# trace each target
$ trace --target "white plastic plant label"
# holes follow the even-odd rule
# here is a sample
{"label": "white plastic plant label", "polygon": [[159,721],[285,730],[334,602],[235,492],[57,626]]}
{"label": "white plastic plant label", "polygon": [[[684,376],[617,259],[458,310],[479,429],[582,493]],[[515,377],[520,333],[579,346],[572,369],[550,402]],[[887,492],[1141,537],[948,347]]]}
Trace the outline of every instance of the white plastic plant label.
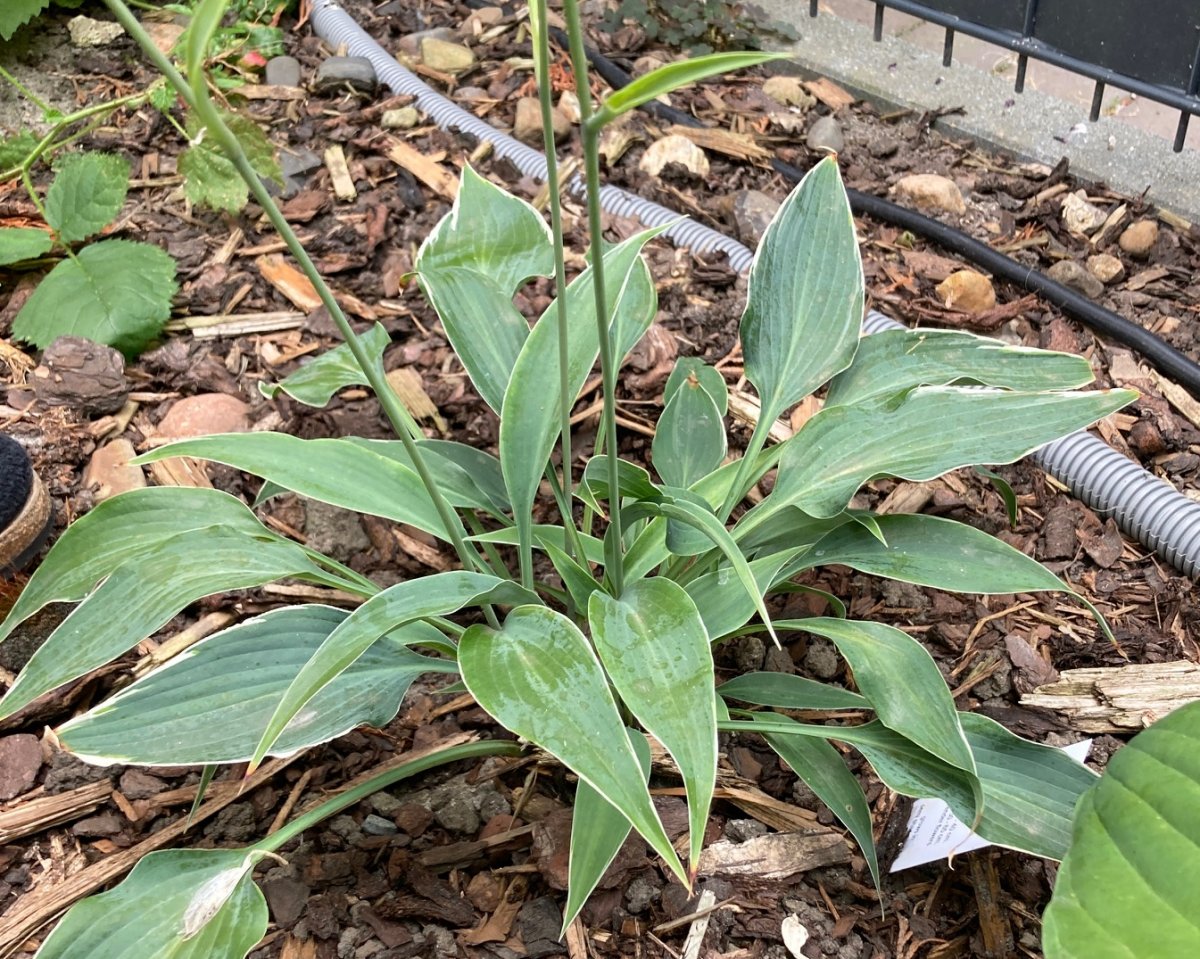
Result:
{"label": "white plastic plant label", "polygon": [[[914,802],[909,818],[907,838],[888,872],[892,873],[988,846],[988,842],[978,836],[956,818],[945,803],[936,799],[919,799]],[[1087,739],[1061,748],[1064,752],[1081,763],[1086,759],[1092,740]]]}

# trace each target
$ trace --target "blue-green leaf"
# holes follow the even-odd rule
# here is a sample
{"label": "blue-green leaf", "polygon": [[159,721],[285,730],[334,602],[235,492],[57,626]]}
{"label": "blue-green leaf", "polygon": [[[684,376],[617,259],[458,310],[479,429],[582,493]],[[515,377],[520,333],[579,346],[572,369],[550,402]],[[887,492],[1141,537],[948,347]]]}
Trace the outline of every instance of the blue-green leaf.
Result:
{"label": "blue-green leaf", "polygon": [[[368,381],[354,357],[348,344],[343,343],[307,363],[277,383],[258,382],[259,391],[267,398],[274,398],[281,390],[304,404],[315,407],[324,407],[338,390],[350,386],[366,385]],[[382,324],[377,323],[358,338],[371,357],[378,372],[382,375],[382,354],[390,342],[390,335]]]}

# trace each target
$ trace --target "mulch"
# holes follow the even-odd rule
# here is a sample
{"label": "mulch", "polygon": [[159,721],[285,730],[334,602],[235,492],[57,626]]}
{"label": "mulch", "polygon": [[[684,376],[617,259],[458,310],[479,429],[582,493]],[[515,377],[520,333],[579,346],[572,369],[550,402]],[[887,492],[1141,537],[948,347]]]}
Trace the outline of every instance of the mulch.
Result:
{"label": "mulch", "polygon": [[[860,855],[770,879],[751,873],[706,876],[691,900],[635,840],[627,844],[565,943],[559,939],[573,780],[550,760],[534,756],[443,770],[390,789],[313,830],[260,873],[274,921],[254,957],[392,959],[413,956],[665,956],[788,957],[780,922],[793,914],[810,933],[803,955],[872,958],[1039,955],[1039,914],[1050,896],[1054,865],[994,848],[888,876],[879,895]],[[327,315],[290,297],[276,239],[254,205],[235,218],[188,207],[175,175],[181,140],[153,109],[117,115],[83,142],[130,157],[138,180],[117,230],[168,249],[180,265],[176,321],[162,344],[127,365],[132,415],[86,414],[82,401],[51,407],[33,387],[37,353],[9,337],[11,322],[37,277],[0,271],[0,354],[11,374],[3,427],[26,443],[55,501],[59,530],[95,502],[82,472],[100,446],[124,438],[138,451],[153,446],[165,415],[185,397],[222,393],[243,401],[250,424],[305,436],[389,435],[377,404],[364,390],[345,390],[323,411],[260,396],[257,383],[277,380],[338,340]],[[1061,746],[1082,736],[1061,714],[1020,705],[1020,696],[1070,668],[1197,660],[1197,621],[1189,581],[1029,463],[998,469],[1017,494],[1019,519],[1010,526],[1001,496],[985,478],[964,470],[927,484],[875,481],[858,499],[866,507],[915,496],[924,512],[958,519],[995,534],[1045,564],[1106,614],[1118,642],[1112,645],[1070,595],[957,596],[828,567],[803,582],[843,598],[852,616],[890,622],[922,638],[944,672],[960,707],[989,715],[1019,734]],[[424,124],[384,135],[378,119],[406,99],[307,94],[303,99],[254,99],[245,104],[282,150],[321,152],[342,146],[358,196],[338,201],[325,166],[314,168],[283,207],[357,323],[382,322],[393,337],[384,364],[410,370],[438,413],[429,433],[494,450],[498,427],[460,370],[432,312],[407,278],[418,245],[449,207],[449,198],[388,153],[392,136],[453,177],[464,161],[531,201],[540,187],[469,139]],[[1105,251],[1122,257],[1128,274],[1105,289],[1100,301],[1199,360],[1200,231],[1168,217],[1148,258],[1136,260],[1118,250],[1115,230],[1095,245],[1063,228],[1061,196],[1079,188],[1107,214],[1126,206],[1127,222],[1156,215],[1140,201],[939,134],[935,117],[890,113],[857,101],[836,111],[847,144],[839,156],[847,185],[882,196],[906,172],[939,173],[955,179],[968,199],[968,213],[948,220],[1035,269]],[[67,687],[0,727],[0,749],[16,749],[29,779],[0,806],[0,928],[73,876],[119,856],[185,817],[198,779],[195,769],[91,768],[58,751],[47,729],[102,698],[166,638],[192,626],[271,609],[281,598],[264,589],[202,601],[116,665]],[[1193,498],[1200,495],[1200,408],[1131,355],[1007,283],[996,282],[999,307],[981,318],[945,307],[934,288],[962,263],[896,227],[858,220],[870,305],[906,322],[969,330],[1088,356],[1101,385],[1135,386],[1142,397],[1100,427],[1105,440]],[[496,728],[471,699],[418,686],[386,729],[362,729],[280,765],[239,796],[218,783],[211,812],[186,836],[192,846],[236,845],[258,839],[285,812],[406,751],[465,734],[496,735]],[[676,355],[699,355],[721,367],[732,389],[745,392],[735,336],[746,284],[722,259],[654,244],[649,249],[665,332],[640,345],[621,384],[624,455],[645,461],[665,379]],[[723,797],[715,805],[706,838],[744,843],[776,832],[779,817],[817,836],[837,828],[832,815],[753,737],[723,740]],[[657,178],[639,171],[638,160],[663,127],[640,114],[629,122],[633,144],[606,172],[610,181],[732,231],[732,213],[716,199],[750,188],[780,200],[789,186],[763,163],[712,155],[706,177],[670,168]],[[265,508],[272,525],[333,546],[351,566],[385,585],[451,561],[430,539],[371,518],[347,519],[285,495]],[[805,168],[820,157],[804,145],[804,128],[831,109],[820,101],[788,131],[771,123],[758,80],[738,79],[672,95],[673,104]],[[504,129],[512,124],[513,100],[527,80],[528,41],[514,28],[472,43],[479,64],[449,84],[428,78]],[[718,650],[721,675],[766,667],[842,682],[850,678],[826,643],[798,638],[777,652],[750,638]],[[128,42],[88,52],[62,79],[85,101],[140,87],[149,77]],[[413,31],[463,23],[470,9],[454,3],[374,5],[358,0],[345,5],[388,48]],[[860,762],[884,859],[902,841],[908,804],[881,786]],[[62,615],[51,608],[0,649],[0,680],[12,674]],[[634,26],[594,37],[604,51],[627,65],[654,51]],[[664,773],[654,780],[664,821],[679,833],[687,826],[677,782]],[[304,27],[287,34],[309,78],[328,51]],[[197,480],[252,497],[252,480],[211,464]],[[0,187],[0,218],[35,215],[22,189]],[[537,281],[516,297],[531,318],[550,302],[550,283]],[[580,399],[582,447],[595,426],[596,390]],[[582,210],[568,200],[568,245],[583,250]],[[280,317],[287,328],[246,332],[238,324],[259,314]],[[1099,769],[1122,740],[1098,735],[1090,760]],[[795,594],[783,613],[815,612],[808,594]],[[609,217],[608,236],[627,236],[637,224]],[[50,18],[47,35],[65,40],[63,22]],[[700,894],[717,908],[697,916]]]}

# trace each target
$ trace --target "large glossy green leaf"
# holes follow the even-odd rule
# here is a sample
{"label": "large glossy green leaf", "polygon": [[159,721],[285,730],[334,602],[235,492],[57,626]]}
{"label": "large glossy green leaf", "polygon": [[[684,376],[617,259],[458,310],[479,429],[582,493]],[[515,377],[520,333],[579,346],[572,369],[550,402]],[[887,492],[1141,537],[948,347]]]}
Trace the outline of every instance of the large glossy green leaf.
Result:
{"label": "large glossy green leaf", "polygon": [[416,261],[416,269],[420,274],[466,269],[490,279],[509,299],[526,280],[536,276],[551,276],[555,270],[551,231],[541,215],[532,205],[488,181],[467,164],[463,170],[458,192],[452,208],[422,243]]}
{"label": "large glossy green leaf", "polygon": [[[273,536],[241,501],[221,491],[180,487],[151,487],[122,494],[103,502],[69,526],[37,568],[0,627],[0,642],[21,622],[51,602],[77,602],[89,593],[102,578],[158,549],[163,542],[183,532],[219,526],[248,535]],[[152,559],[144,572],[148,573],[154,567]]]}
{"label": "large glossy green leaf", "polygon": [[822,683],[798,675],[773,672],[750,672],[736,677],[718,687],[717,693],[724,698],[783,709],[804,710],[871,709],[871,704],[863,695],[829,684]]}
{"label": "large glossy green leaf", "polygon": [[619,714],[603,670],[585,636],[569,619],[546,607],[530,606],[515,608],[499,631],[483,625],[470,626],[460,640],[459,663],[464,683],[481,706],[503,726],[547,750],[619,810],[686,886],[688,879],[656,813],[637,758]]}
{"label": "large glossy green leaf", "polygon": [[819,799],[823,801],[852,834],[866,859],[876,886],[880,883],[878,857],[873,837],[871,812],[862,788],[841,755],[829,742],[816,738],[796,736],[781,736],[768,733],[764,737],[773,750],[790,766],[799,779],[809,786]]}
{"label": "large glossy green leaf", "polygon": [[715,402],[696,377],[688,377],[666,404],[657,424],[652,446],[652,459],[655,469],[667,486],[687,488],[720,466],[726,454],[726,435],[723,420]]}
{"label": "large glossy green leaf", "polygon": [[438,537],[446,535],[440,517],[416,472],[392,456],[386,456],[357,441],[340,438],[306,440],[283,433],[259,432],[212,436],[178,441],[158,448],[139,457],[135,462],[145,463],[182,455],[210,459],[256,475],[304,496],[341,507],[407,523]]}
{"label": "large glossy green leaf", "polygon": [[314,564],[302,546],[272,535],[250,536],[239,530],[213,527],[184,531],[160,543],[157,549],[115,569],[52,633],[29,661],[0,704],[0,717],[10,715],[42,694],[111,661],[166,624],[187,605],[209,594],[257,586],[284,577],[295,576],[330,585],[330,575]]}
{"label": "large glossy green leaf", "polygon": [[251,877],[252,870],[265,853],[244,849],[157,850],[144,856],[122,883],[105,893],[86,898],[72,907],[39,948],[36,959],[243,959],[265,934],[269,918],[265,898]]}
{"label": "large glossy green leaf", "polygon": [[[548,372],[559,369],[558,324],[539,321],[528,337],[517,361],[504,398],[499,441],[502,468],[518,528],[530,523],[531,509],[561,426],[562,399]],[[599,343],[590,267],[570,284],[565,294],[571,323],[567,371],[568,395],[565,402],[572,403],[582,388],[598,356]],[[661,230],[641,232],[604,253],[606,300],[616,317],[626,310],[624,292],[638,269],[640,249]],[[636,317],[635,327],[648,325],[654,315]],[[556,305],[551,303],[542,319],[552,318]],[[639,310],[644,305],[638,297]]]}
{"label": "large glossy green leaf", "polygon": [[685,786],[689,811],[690,861],[693,870],[698,862],[716,778],[717,746],[713,661],[708,634],[693,601],[681,586],[661,576],[632,582],[618,599],[601,592],[593,592],[588,603],[589,623],[595,648],[620,698],[648,732],[661,742],[677,763]]}
{"label": "large glossy green leaf", "polygon": [[[248,761],[284,691],[317,648],[350,613],[326,606],[306,605],[274,610],[212,635],[58,730],[59,737],[68,750],[91,763],[135,763],[141,765],[194,765]],[[424,672],[457,673],[455,663],[421,656],[406,647],[430,638],[444,638],[433,626],[414,622],[383,638],[317,694],[291,722],[271,750],[272,755],[288,755],[312,745],[333,739],[362,724],[382,727],[394,717],[412,680]]]}
{"label": "large glossy green leaf", "polygon": [[1070,589],[1041,564],[993,536],[954,520],[917,514],[885,514],[874,517],[886,545],[860,524],[847,522],[824,536],[787,568],[790,574],[816,566],[840,564],[871,574],[940,589],[974,593],[995,594]]}
{"label": "large glossy green leaf", "polygon": [[914,329],[887,331],[864,337],[850,367],[837,375],[830,384],[826,399],[826,406],[856,404],[872,398],[890,396],[918,386],[934,386],[965,382],[1028,392],[1080,388],[1094,379],[1090,364],[1085,357],[1012,345],[994,339],[957,331]]}
{"label": "large glossy green leaf", "polygon": [[874,477],[887,475],[912,480],[928,480],[958,467],[978,463],[1005,463],[1017,460],[1045,443],[1089,424],[1135,399],[1137,394],[1128,390],[1050,393],[1022,393],[988,389],[945,387],[920,387],[888,405],[835,406],[822,410],[783,446],[776,485],[766,503],[772,504],[758,518],[791,504],[817,517],[832,516],[842,511],[861,485]]}
{"label": "large glossy green leaf", "polygon": [[597,114],[597,122],[602,125],[644,104],[680,88],[714,76],[743,69],[787,56],[782,54],[757,51],[715,53],[686,59],[663,65],[637,78],[626,86],[610,94],[601,104]]}
{"label": "large glossy green leaf", "polygon": [[[366,385],[368,381],[347,344],[343,343],[307,363],[277,383],[258,382],[259,391],[268,398],[274,398],[281,390],[300,402],[313,407],[324,407],[338,390],[350,386]],[[377,323],[358,337],[378,370],[382,376],[382,354],[391,341],[386,328],[381,324]]]}
{"label": "large glossy green leaf", "polygon": [[1048,959],[1180,959],[1200,954],[1200,760],[1200,702],[1178,708],[1136,736],[1112,757],[1104,774],[1078,804],[1070,846],[1057,877],[1052,899],[1043,917],[1043,948]]}
{"label": "large glossy green leaf", "polygon": [[387,634],[417,620],[449,615],[465,607],[495,603],[514,604],[538,602],[537,596],[511,582],[489,575],[457,570],[399,583],[377,594],[352,612],[350,616],[335,628],[310,656],[291,681],[272,714],[252,757],[252,764],[258,764],[300,712],[307,707],[316,695],[359,659],[369,648]]}
{"label": "large glossy green leaf", "polygon": [[422,290],[437,314],[457,356],[480,395],[493,410],[499,413],[518,356],[530,332],[528,323],[512,302],[512,293],[506,292],[492,279],[471,268],[427,270],[418,275]]}
{"label": "large glossy green leaf", "polygon": [[749,276],[748,302],[740,324],[747,378],[753,383],[761,398],[761,415],[768,423],[850,364],[858,345],[863,311],[864,283],[852,217],[835,158],[819,161],[784,202],[760,242]]}
{"label": "large glossy green leaf", "polygon": [[856,684],[884,725],[896,731],[938,758],[974,777],[976,766],[946,682],[931,656],[921,643],[902,631],[888,624],[821,617],[785,621],[779,625],[814,633],[833,642],[852,668]]}
{"label": "large glossy green leaf", "polygon": [[[564,932],[580,912],[632,830],[630,822],[599,793],[581,778],[577,786],[573,813],[569,857],[568,892],[562,927]],[[645,737],[637,730],[626,730],[643,773],[643,780],[648,780],[651,769],[651,752]]]}

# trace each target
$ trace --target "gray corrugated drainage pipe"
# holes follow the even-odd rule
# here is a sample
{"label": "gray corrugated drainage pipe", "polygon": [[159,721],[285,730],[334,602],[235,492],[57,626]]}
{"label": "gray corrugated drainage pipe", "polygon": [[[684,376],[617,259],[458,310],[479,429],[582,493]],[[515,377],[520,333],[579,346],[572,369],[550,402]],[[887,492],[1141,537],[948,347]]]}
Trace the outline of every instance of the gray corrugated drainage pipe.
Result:
{"label": "gray corrugated drainage pipe", "polygon": [[[1103,515],[1112,515],[1124,531],[1161,555],[1169,563],[1191,577],[1200,574],[1200,505],[1091,435],[1081,431],[1043,447],[1032,456],[1041,467],[1068,486],[1080,500]],[[334,47],[344,46],[350,55],[369,58],[379,77],[394,93],[415,96],[418,106],[443,129],[460,131],[491,142],[497,155],[510,161],[525,175],[544,180],[547,170],[543,154],[500,131],[428,87],[369,36],[334,0],[314,0],[311,13],[312,27],[321,38]],[[724,251],[735,270],[747,272],[753,259],[753,252],[737,241],[662,206],[615,187],[604,186],[601,195],[603,208],[613,214],[636,217],[648,227],[674,223],[664,234],[674,242],[700,252]],[[904,327],[884,315],[871,310],[863,322],[865,333]]]}

